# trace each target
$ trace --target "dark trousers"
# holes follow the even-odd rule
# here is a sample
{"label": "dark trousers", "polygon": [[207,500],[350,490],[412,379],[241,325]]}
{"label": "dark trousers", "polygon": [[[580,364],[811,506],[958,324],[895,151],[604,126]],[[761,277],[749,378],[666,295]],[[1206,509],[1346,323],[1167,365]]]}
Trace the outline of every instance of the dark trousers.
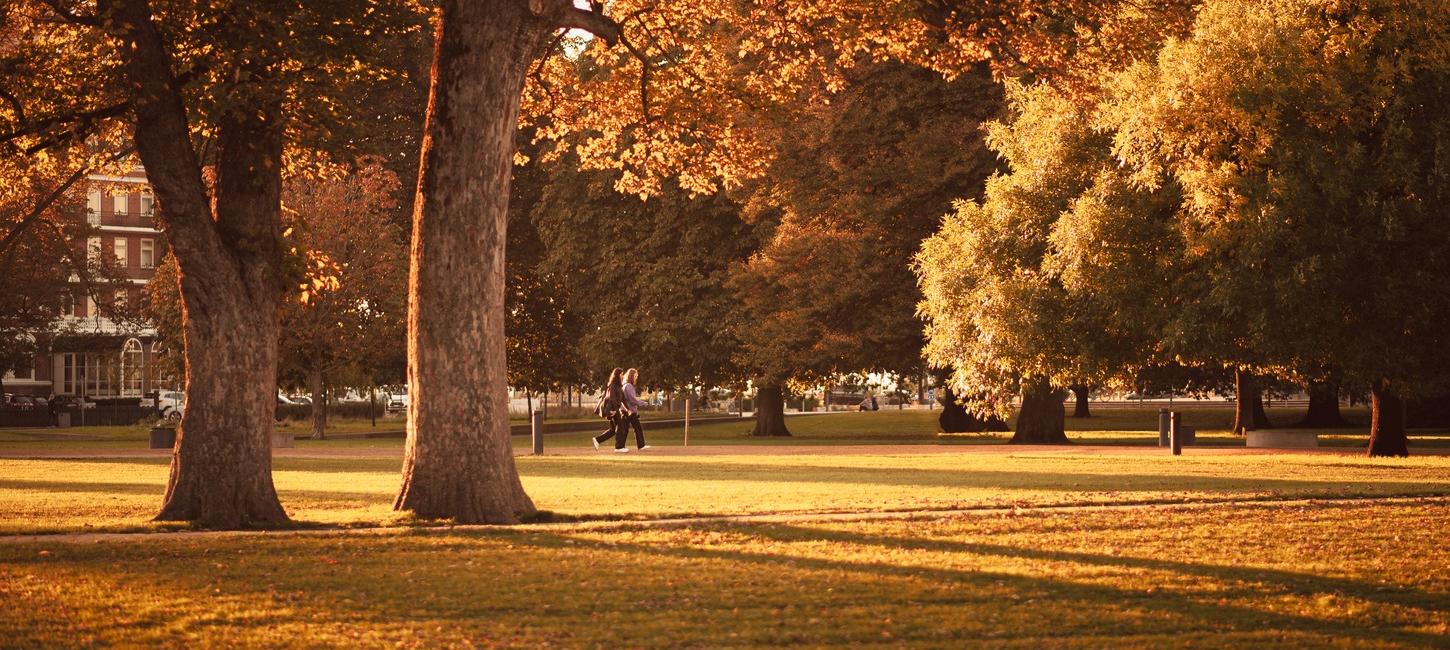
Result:
{"label": "dark trousers", "polygon": [[638,412],[633,414],[628,414],[625,420],[625,426],[621,427],[620,441],[619,445],[623,446],[624,440],[627,436],[628,432],[628,427],[632,426],[635,433],[636,443],[637,447],[642,448],[646,445]]}
{"label": "dark trousers", "polygon": [[627,440],[628,426],[626,418],[621,415],[615,415],[608,418],[610,427],[604,432],[594,437],[597,442],[603,443],[611,438],[615,438],[615,449],[624,448]]}

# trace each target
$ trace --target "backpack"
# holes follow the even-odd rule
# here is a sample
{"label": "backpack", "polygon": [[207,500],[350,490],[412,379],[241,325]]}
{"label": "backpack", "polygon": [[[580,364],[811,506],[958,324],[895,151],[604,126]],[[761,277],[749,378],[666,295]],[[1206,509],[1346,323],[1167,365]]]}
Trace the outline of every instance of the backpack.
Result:
{"label": "backpack", "polygon": [[597,405],[595,411],[598,416],[606,419],[613,416],[620,406],[620,400],[614,397],[610,389],[607,386]]}

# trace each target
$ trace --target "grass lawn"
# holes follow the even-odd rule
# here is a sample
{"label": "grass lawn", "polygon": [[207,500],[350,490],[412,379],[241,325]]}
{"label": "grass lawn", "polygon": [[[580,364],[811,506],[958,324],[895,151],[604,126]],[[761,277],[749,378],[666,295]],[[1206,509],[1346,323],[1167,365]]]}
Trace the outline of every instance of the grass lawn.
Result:
{"label": "grass lawn", "polygon": [[574,528],[465,532],[436,529],[384,535],[371,534],[181,538],[154,535],[137,541],[75,544],[48,542],[0,545],[0,645],[17,647],[152,646],[664,647],[864,646],[959,647],[1385,647],[1443,648],[1450,639],[1450,577],[1444,555],[1444,530],[1450,530],[1450,504],[1440,500],[1418,503],[1224,506],[957,516],[938,520],[716,525],[674,529],[596,531]]}
{"label": "grass lawn", "polygon": [[[821,446],[818,451],[783,454],[732,452],[727,448],[708,455],[610,454],[523,456],[516,460],[525,486],[539,508],[553,512],[554,519],[622,519],[778,512],[839,512],[960,508],[1002,505],[1045,505],[1257,498],[1391,496],[1450,494],[1450,455],[1376,459],[1339,455],[1251,455],[1203,452],[1177,457],[1131,449],[1088,455],[1041,449],[922,449],[922,453],[873,453],[869,447],[844,450]],[[149,529],[167,477],[167,457],[77,459],[0,459],[0,532],[21,533],[56,531]],[[302,524],[351,526],[397,523],[390,507],[399,485],[400,460],[395,447],[369,457],[275,457],[273,477],[284,505]]]}

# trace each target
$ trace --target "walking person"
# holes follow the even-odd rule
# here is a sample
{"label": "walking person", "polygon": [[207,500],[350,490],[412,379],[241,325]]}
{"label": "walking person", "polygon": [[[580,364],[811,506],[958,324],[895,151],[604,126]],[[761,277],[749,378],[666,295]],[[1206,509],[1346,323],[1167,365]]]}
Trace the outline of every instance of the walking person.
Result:
{"label": "walking person", "polygon": [[623,369],[616,367],[611,371],[608,383],[599,403],[598,414],[609,421],[609,428],[604,432],[592,438],[594,447],[597,451],[603,441],[615,438],[615,453],[627,453],[626,441],[628,431],[624,408],[625,396],[623,388]]}
{"label": "walking person", "polygon": [[638,369],[632,368],[627,371],[622,388],[624,396],[623,407],[625,414],[624,418],[626,426],[622,428],[620,444],[623,444],[622,439],[627,436],[629,426],[633,427],[636,439],[636,444],[639,450],[644,450],[652,447],[645,442],[638,409],[643,403],[638,397],[635,385],[638,377]]}

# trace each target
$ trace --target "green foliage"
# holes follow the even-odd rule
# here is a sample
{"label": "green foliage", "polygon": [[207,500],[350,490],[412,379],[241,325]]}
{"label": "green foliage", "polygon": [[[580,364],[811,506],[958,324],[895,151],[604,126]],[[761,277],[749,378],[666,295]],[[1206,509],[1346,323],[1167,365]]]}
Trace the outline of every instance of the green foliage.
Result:
{"label": "green foliage", "polygon": [[1443,216],[1450,190],[1450,116],[1437,108],[1450,91],[1450,5],[1442,1],[1291,2],[1263,0],[1254,2],[1211,2],[1200,12],[1193,38],[1169,44],[1155,62],[1136,65],[1119,81],[1103,120],[1117,131],[1114,148],[1141,186],[1157,187],[1169,179],[1182,187],[1183,209],[1178,222],[1191,279],[1179,290],[1194,299],[1167,324],[1163,345],[1181,356],[1265,368],[1277,373],[1315,378],[1334,366],[1348,379],[1368,383],[1384,378],[1416,384],[1443,382],[1450,353],[1441,325],[1450,315],[1450,295],[1442,284],[1450,274],[1450,223]]}
{"label": "green foliage", "polygon": [[584,331],[576,340],[592,379],[602,383],[605,373],[615,366],[640,368],[642,385],[654,389],[678,389],[693,385],[719,385],[742,378],[734,360],[741,343],[734,327],[737,297],[726,289],[726,278],[759,244],[755,229],[741,220],[739,205],[722,194],[692,197],[676,187],[667,186],[659,196],[644,200],[615,192],[616,173],[579,171],[571,158],[548,168],[548,181],[530,215],[533,225],[546,245],[538,269],[546,277],[561,278],[570,319],[578,318]]}
{"label": "green foliage", "polygon": [[858,69],[831,105],[807,110],[780,133],[777,159],[754,192],[749,204],[757,221],[779,221],[771,239],[732,280],[749,322],[741,328],[747,366],[760,376],[813,383],[837,381],[842,375],[873,372],[915,374],[921,369],[921,324],[914,311],[919,298],[910,269],[910,258],[957,197],[976,196],[997,162],[982,142],[978,125],[1001,111],[1000,89],[982,68],[948,82],[929,70],[898,64],[881,64]]}
{"label": "green foliage", "polygon": [[[1162,234],[1164,215],[1173,205],[1159,194],[1138,191],[1127,184],[1108,154],[1109,136],[1093,128],[1088,110],[1046,86],[1008,86],[1014,116],[989,126],[988,143],[1002,154],[1010,170],[989,179],[982,202],[961,201],[915,259],[923,297],[919,311],[927,322],[927,358],[935,367],[956,369],[952,379],[961,393],[974,396],[976,410],[1004,412],[1027,378],[1045,378],[1058,388],[1085,381],[1099,386],[1123,382],[1154,354],[1151,335],[1135,312],[1149,307],[1156,291],[1155,280],[1164,277],[1163,258],[1141,253],[1160,244],[1143,233]],[[1122,304],[1105,301],[1099,293],[1101,282],[1118,282],[1117,290],[1136,293]],[[1127,226],[1102,235],[1091,226],[1129,214]],[[1112,264],[1120,259],[1147,264],[1128,267]]]}

